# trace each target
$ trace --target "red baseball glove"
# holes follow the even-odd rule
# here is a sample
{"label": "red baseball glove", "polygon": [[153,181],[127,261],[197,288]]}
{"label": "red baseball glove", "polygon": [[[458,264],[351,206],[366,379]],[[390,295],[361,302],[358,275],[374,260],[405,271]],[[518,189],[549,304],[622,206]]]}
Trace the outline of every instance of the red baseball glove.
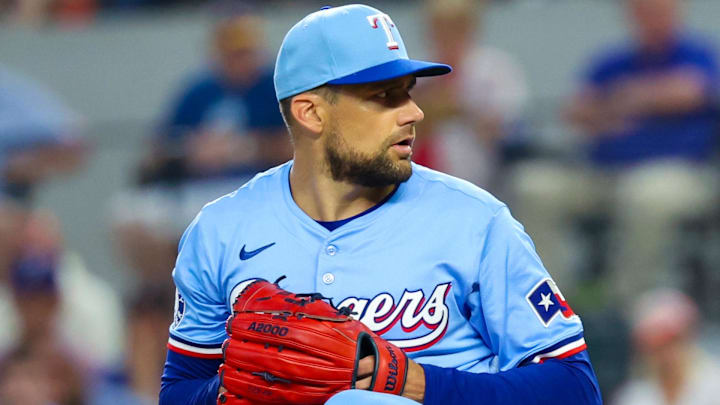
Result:
{"label": "red baseball glove", "polygon": [[219,370],[221,385],[228,391],[218,396],[218,404],[235,405],[254,403],[277,404],[322,404],[337,392],[355,387],[359,359],[372,354],[376,360],[369,390],[399,395],[403,392],[409,362],[403,351],[375,334],[360,322],[351,318],[349,308],[336,309],[319,294],[293,294],[270,282],[260,280],[248,285],[233,304],[233,313],[225,324],[229,337],[223,344],[224,361]]}

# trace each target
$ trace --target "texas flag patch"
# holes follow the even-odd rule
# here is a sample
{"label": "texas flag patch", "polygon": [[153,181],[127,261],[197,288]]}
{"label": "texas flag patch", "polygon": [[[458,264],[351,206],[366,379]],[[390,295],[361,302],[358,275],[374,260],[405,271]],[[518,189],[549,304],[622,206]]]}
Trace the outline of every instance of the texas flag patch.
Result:
{"label": "texas flag patch", "polygon": [[566,319],[577,318],[577,316],[573,311],[565,299],[556,285],[551,279],[547,278],[538,283],[530,292],[526,297],[528,302],[535,313],[544,326],[548,327],[555,317],[559,315]]}

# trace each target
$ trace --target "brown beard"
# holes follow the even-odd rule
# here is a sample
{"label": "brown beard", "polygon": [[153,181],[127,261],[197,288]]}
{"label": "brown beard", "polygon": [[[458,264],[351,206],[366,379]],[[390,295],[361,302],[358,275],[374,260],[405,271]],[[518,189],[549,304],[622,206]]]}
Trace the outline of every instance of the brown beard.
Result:
{"label": "brown beard", "polygon": [[325,141],[325,151],[326,161],[333,179],[337,181],[346,182],[366,187],[381,187],[398,184],[407,181],[412,173],[411,165],[393,162],[388,153],[388,149],[392,146],[390,139],[382,144],[376,154],[366,155],[351,149],[336,126],[334,124]]}

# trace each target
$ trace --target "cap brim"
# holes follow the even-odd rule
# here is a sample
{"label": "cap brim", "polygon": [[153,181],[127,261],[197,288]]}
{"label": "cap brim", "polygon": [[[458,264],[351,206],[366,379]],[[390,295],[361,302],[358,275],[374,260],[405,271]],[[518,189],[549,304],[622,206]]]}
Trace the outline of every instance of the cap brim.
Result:
{"label": "cap brim", "polygon": [[452,68],[449,65],[422,61],[407,59],[397,59],[392,61],[359,71],[346,76],[329,81],[328,84],[355,84],[375,82],[387,80],[412,74],[417,77],[434,76],[443,75],[451,72]]}

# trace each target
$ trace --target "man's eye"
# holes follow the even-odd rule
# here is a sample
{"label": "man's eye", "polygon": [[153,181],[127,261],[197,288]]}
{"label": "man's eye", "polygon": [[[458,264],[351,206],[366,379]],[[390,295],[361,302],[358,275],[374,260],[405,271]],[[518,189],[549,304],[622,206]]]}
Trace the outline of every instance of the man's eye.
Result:
{"label": "man's eye", "polygon": [[383,99],[388,97],[388,93],[387,91],[383,91],[383,92],[378,93],[375,95],[377,98],[381,98]]}

